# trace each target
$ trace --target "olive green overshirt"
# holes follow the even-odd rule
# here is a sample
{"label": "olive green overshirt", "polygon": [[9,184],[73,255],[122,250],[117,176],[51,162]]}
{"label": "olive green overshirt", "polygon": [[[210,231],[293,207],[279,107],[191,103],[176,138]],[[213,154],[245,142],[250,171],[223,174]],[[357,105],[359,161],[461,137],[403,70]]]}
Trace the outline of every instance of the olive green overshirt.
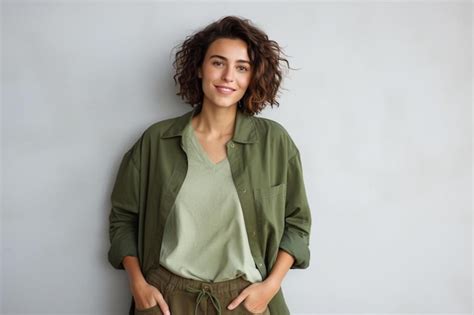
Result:
{"label": "olive green overshirt", "polygon": [[[302,165],[298,148],[282,125],[268,118],[253,116],[237,111],[234,133],[232,139],[226,143],[227,156],[231,169],[233,179],[241,204],[251,251],[257,268],[264,280],[270,272],[276,260],[279,248],[286,251],[296,259],[290,269],[304,269],[309,266],[310,256],[309,243],[312,220],[304,183]],[[161,245],[165,223],[186,175],[188,163],[182,140],[183,130],[200,108],[196,107],[180,116],[163,120],[150,125],[122,158],[111,195],[111,209],[109,217],[110,247],[108,253],[108,261],[115,269],[124,269],[122,261],[125,256],[135,256],[139,259],[141,270],[145,277],[149,271],[159,267]],[[281,287],[268,306],[272,315],[290,315]],[[134,300],[132,295],[129,315],[134,313]]]}

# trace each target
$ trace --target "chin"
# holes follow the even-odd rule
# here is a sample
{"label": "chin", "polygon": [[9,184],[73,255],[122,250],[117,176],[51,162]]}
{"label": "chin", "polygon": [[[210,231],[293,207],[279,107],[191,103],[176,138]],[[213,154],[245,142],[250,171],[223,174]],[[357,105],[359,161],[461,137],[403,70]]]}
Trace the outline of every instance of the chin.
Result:
{"label": "chin", "polygon": [[230,101],[225,102],[221,102],[217,101],[213,103],[218,107],[221,107],[226,108],[234,106],[232,105],[237,105],[237,101],[233,102],[228,102]]}
{"label": "chin", "polygon": [[219,107],[226,108],[232,107],[233,105],[237,106],[237,104],[240,98],[235,97],[229,98],[231,97],[222,97],[213,95],[213,97],[209,98],[207,98],[210,104],[214,104],[213,106]]}

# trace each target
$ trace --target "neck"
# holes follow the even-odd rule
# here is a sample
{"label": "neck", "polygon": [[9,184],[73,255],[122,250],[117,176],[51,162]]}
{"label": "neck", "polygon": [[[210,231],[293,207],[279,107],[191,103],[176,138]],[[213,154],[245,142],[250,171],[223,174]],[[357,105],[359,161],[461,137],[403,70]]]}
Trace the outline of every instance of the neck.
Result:
{"label": "neck", "polygon": [[237,111],[237,106],[225,107],[211,107],[203,105],[203,106],[200,112],[192,118],[192,122],[194,129],[198,132],[206,135],[212,138],[218,138],[228,136],[233,134]]}

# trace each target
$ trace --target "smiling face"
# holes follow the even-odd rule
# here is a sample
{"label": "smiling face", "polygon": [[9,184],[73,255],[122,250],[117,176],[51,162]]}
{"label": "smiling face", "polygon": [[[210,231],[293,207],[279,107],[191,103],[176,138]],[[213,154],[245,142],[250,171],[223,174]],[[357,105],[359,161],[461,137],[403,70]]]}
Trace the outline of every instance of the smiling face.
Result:
{"label": "smiling face", "polygon": [[243,97],[250,83],[252,71],[249,57],[247,51],[247,45],[242,39],[236,39],[220,38],[212,42],[208,48],[202,64],[198,72],[198,77],[202,79],[202,87],[204,95],[203,106],[220,107],[227,107],[236,106],[238,101]]}

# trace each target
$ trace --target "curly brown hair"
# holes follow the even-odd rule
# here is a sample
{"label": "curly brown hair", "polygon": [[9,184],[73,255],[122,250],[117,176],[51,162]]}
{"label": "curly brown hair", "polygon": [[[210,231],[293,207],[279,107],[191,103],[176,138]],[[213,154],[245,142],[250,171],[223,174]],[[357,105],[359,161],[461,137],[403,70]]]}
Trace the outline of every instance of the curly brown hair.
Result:
{"label": "curly brown hair", "polygon": [[202,89],[201,80],[198,76],[198,69],[202,65],[207,50],[211,43],[219,38],[240,39],[246,42],[248,55],[252,64],[252,77],[246,92],[239,102],[237,109],[250,115],[258,114],[269,104],[273,109],[273,105],[280,106],[276,99],[283,77],[280,62],[285,62],[290,70],[289,61],[281,56],[285,53],[276,41],[270,40],[264,32],[252,24],[250,20],[234,16],[226,16],[210,24],[201,30],[189,36],[179,45],[172,49],[181,48],[176,52],[173,66],[177,72],[173,77],[175,85],[179,83],[179,92],[175,93],[193,107],[197,106],[202,107],[204,94]]}

